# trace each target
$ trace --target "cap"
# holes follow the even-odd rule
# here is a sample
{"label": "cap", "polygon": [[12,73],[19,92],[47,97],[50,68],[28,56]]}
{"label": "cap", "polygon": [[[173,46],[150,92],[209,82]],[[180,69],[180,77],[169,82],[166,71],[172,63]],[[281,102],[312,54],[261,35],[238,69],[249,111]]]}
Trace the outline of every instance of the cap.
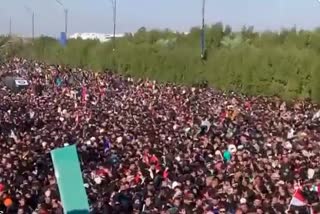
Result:
{"label": "cap", "polygon": [[248,201],[244,198],[241,198],[240,200],[240,204],[246,204],[247,202]]}

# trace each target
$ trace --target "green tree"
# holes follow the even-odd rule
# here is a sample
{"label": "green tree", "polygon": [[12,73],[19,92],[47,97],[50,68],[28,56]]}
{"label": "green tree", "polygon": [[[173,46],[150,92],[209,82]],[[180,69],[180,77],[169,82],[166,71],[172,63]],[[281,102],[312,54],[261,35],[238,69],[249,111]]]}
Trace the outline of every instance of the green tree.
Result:
{"label": "green tree", "polygon": [[277,95],[286,99],[311,98],[316,102],[320,102],[320,88],[318,83],[320,79],[320,34],[319,30],[311,31],[299,31],[295,28],[285,29],[279,32],[273,32],[269,31],[257,33],[252,27],[243,27],[240,32],[233,32],[230,26],[217,23],[210,26],[205,26],[205,35],[207,48],[209,53],[206,61],[200,60],[200,41],[201,29],[197,27],[192,28],[188,34],[172,32],[168,29],[162,30],[147,30],[144,26],[135,33],[128,33],[122,38],[116,38],[117,50],[113,51],[112,42],[101,43],[97,41],[74,39],[69,40],[66,47],[61,47],[56,39],[42,37],[32,41],[16,38],[0,37],[0,59],[10,56],[19,56],[51,63],[60,63],[73,66],[79,66],[101,71],[109,68],[132,76],[150,78],[165,82],[174,82],[192,85],[205,80],[213,87],[224,90],[232,90],[249,94],[273,96]]}

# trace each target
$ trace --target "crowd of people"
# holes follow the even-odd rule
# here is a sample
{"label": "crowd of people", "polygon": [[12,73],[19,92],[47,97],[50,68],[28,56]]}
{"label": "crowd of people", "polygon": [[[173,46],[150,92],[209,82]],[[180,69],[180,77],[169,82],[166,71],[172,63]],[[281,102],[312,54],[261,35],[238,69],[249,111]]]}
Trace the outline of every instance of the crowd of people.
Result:
{"label": "crowd of people", "polygon": [[0,66],[0,77],[17,76],[25,78],[29,83],[29,87],[18,93],[11,92],[2,81],[0,92],[0,150],[1,154],[0,169],[0,213],[38,214],[62,214],[63,210],[50,154],[51,149],[76,144],[80,160],[84,183],[90,206],[90,213],[101,214],[127,214],[134,213],[157,214],[230,214],[253,213],[264,214],[293,213],[320,213],[319,205],[320,187],[320,131],[319,127],[320,112],[316,105],[306,101],[286,102],[274,97],[251,97],[235,93],[224,93],[208,87],[190,87],[172,84],[162,84],[147,80],[135,79],[110,72],[96,73],[82,69],[72,69],[62,66],[49,65],[16,58]]}

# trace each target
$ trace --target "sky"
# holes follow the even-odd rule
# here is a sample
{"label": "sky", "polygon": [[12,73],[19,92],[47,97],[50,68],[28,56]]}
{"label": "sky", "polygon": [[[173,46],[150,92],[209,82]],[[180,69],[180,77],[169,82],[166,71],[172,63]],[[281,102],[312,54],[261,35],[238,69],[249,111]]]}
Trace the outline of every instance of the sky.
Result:
{"label": "sky", "polygon": [[[297,28],[310,29],[320,26],[320,0],[207,0],[205,20],[207,24],[212,24],[218,22],[230,25],[233,29],[238,30],[243,26],[253,26],[257,31],[270,30],[276,30],[296,26]],[[194,26],[199,26],[201,23],[201,14],[202,0],[117,0],[117,33],[134,32],[144,25],[149,29],[163,29],[167,28],[185,32]],[[54,36],[58,36],[60,32],[64,30],[64,14],[62,6],[58,4],[55,0],[0,0],[0,34],[7,34],[9,31],[9,21],[11,16],[12,22],[12,33],[24,36],[31,36],[31,12],[26,10],[26,6],[35,12],[35,32],[36,36],[43,35]],[[111,0],[60,0],[69,10],[69,34],[80,32],[113,33],[112,5]]]}

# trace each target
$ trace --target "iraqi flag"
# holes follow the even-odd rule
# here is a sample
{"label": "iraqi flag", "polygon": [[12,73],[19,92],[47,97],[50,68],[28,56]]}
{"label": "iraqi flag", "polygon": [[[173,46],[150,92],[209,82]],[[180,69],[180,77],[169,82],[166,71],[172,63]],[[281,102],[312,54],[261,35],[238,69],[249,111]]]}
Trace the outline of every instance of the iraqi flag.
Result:
{"label": "iraqi flag", "polygon": [[307,205],[307,201],[304,196],[300,188],[296,189],[294,193],[290,202],[290,206],[295,206],[300,207],[305,206]]}

